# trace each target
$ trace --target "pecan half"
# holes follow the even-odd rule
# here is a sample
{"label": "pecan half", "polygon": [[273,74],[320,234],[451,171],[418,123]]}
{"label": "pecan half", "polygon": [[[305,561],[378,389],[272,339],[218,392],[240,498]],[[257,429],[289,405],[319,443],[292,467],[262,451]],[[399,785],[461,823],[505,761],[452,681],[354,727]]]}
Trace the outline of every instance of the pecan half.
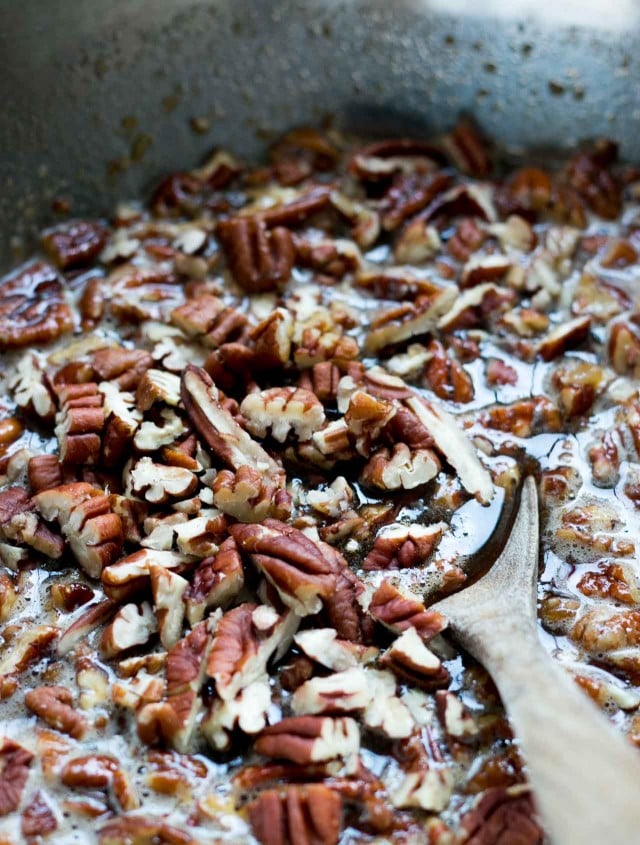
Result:
{"label": "pecan half", "polygon": [[113,795],[117,807],[127,811],[139,807],[139,800],[132,783],[116,758],[108,755],[94,754],[70,759],[62,769],[60,775],[61,783],[72,788],[93,789],[108,791]]}
{"label": "pecan half", "polygon": [[73,329],[74,323],[71,309],[64,299],[64,292],[56,271],[49,265],[42,262],[33,262],[0,279],[0,344],[5,348],[13,348],[26,346],[36,346],[48,343]]}
{"label": "pecan half", "polygon": [[319,612],[323,600],[330,596],[336,584],[336,566],[334,560],[329,560],[320,548],[300,531],[277,520],[266,519],[262,525],[232,525],[229,530],[242,552],[249,554],[253,563],[275,587],[284,603],[301,616]]}
{"label": "pecan half", "polygon": [[264,791],[248,805],[249,818],[254,835],[262,845],[296,845],[309,842],[315,845],[337,845],[342,822],[342,801],[339,795],[328,787],[320,784],[300,786],[289,786],[282,789],[270,789]]}
{"label": "pecan half", "polygon": [[23,791],[29,776],[29,768],[33,759],[33,754],[18,744],[5,737],[0,745],[0,816],[5,816],[17,809],[20,803]]}
{"label": "pecan half", "polygon": [[73,707],[73,696],[70,690],[61,686],[42,686],[27,692],[25,696],[25,706],[51,727],[64,733],[76,739],[81,739],[86,733],[88,729],[88,723],[85,717]]}
{"label": "pecan half", "polygon": [[280,285],[288,281],[295,258],[295,252],[292,235],[288,229],[278,226],[273,229],[269,229],[265,220],[255,217],[237,217],[218,222],[216,233],[226,257],[229,268],[236,282],[249,293],[255,293],[274,290]]}

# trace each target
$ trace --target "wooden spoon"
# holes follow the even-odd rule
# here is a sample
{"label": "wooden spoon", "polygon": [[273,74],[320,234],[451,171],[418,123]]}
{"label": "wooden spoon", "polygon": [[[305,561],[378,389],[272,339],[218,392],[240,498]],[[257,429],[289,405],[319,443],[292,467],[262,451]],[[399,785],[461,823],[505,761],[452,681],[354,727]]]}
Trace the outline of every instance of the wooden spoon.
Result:
{"label": "wooden spoon", "polygon": [[544,649],[538,637],[536,618],[536,587],[538,560],[539,526],[536,484],[531,476],[524,481],[519,510],[506,546],[487,574],[469,587],[431,606],[445,615],[458,642],[486,667],[496,684],[520,742],[542,822],[555,845],[631,845],[640,841],[640,756]]}

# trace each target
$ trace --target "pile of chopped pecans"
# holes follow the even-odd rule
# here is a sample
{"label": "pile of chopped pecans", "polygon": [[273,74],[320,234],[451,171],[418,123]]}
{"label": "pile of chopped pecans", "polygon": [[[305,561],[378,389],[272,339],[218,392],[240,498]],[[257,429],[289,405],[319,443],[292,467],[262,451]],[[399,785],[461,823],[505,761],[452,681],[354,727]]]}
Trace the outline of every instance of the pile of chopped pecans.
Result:
{"label": "pile of chopped pecans", "polygon": [[525,471],[536,472],[544,511],[540,615],[551,648],[584,689],[640,746],[640,580],[638,566],[640,487],[640,173],[617,165],[615,144],[604,141],[574,155],[553,173],[527,166],[492,179],[491,149],[474,126],[464,122],[435,142],[400,138],[360,146],[332,131],[293,130],[272,147],[268,164],[252,170],[220,150],[197,170],[172,174],[156,189],[148,208],[123,204],[110,222],[64,222],[42,234],[43,254],[0,280],[0,341],[6,376],[0,407],[0,693],[4,716],[0,741],[0,843],[232,843],[283,845],[389,842],[440,845],[534,845],[543,841],[517,747],[489,676],[446,636],[446,619],[428,607],[435,595],[460,588]]}

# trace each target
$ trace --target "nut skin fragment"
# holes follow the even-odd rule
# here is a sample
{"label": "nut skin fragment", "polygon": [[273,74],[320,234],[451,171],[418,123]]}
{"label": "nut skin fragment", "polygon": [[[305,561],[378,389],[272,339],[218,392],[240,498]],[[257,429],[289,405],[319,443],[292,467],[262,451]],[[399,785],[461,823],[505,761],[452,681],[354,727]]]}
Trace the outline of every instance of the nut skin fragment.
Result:
{"label": "nut skin fragment", "polygon": [[339,795],[328,787],[320,784],[265,790],[248,805],[249,818],[254,835],[262,845],[337,845],[341,826],[342,808],[342,801]]}
{"label": "nut skin fragment", "polygon": [[43,686],[29,691],[25,696],[25,703],[28,709],[32,711],[52,728],[68,735],[75,739],[81,739],[86,733],[89,727],[86,718],[72,706],[73,698],[71,691],[64,687],[58,686]]}
{"label": "nut skin fragment", "polygon": [[329,561],[318,546],[299,531],[284,523],[267,518],[262,525],[232,525],[229,530],[241,551],[250,555],[252,561],[276,588],[283,602],[301,616],[319,611],[323,599],[328,598],[334,590],[336,582],[336,565],[334,560]]}

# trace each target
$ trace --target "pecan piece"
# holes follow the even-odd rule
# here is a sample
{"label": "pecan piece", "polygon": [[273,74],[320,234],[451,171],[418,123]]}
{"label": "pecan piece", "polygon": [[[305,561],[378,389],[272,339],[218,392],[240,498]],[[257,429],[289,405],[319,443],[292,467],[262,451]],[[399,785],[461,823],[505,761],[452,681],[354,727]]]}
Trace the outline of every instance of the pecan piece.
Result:
{"label": "pecan piece", "polygon": [[316,431],[322,428],[326,419],[323,406],[314,393],[300,388],[290,387],[276,387],[248,394],[240,405],[240,412],[244,418],[248,429],[255,436],[265,438],[268,432],[276,441],[283,443],[291,432],[300,441],[309,440]]}
{"label": "pecan piece", "polygon": [[353,155],[349,163],[349,169],[356,175],[362,179],[373,181],[390,178],[396,172],[427,172],[435,169],[436,165],[444,161],[442,151],[432,144],[418,139],[410,138],[394,138],[375,142],[366,146]]}
{"label": "pecan piece", "polygon": [[73,788],[107,790],[112,793],[117,803],[117,807],[127,811],[139,807],[139,800],[132,784],[126,772],[122,769],[118,760],[114,757],[108,755],[94,754],[71,759],[62,768],[60,775],[61,782],[65,785]]}
{"label": "pecan piece", "polygon": [[56,415],[56,426],[54,430],[58,439],[61,464],[84,465],[94,465],[99,462],[101,446],[101,436],[104,424],[103,396],[99,393],[97,383],[65,385],[59,392],[60,409]]}
{"label": "pecan piece", "polygon": [[42,454],[31,457],[28,464],[27,470],[29,485],[33,495],[45,490],[62,485],[63,481],[62,467],[56,455]]}
{"label": "pecan piece", "polygon": [[176,645],[181,636],[185,609],[183,597],[189,585],[188,581],[176,573],[161,566],[150,564],[149,571],[154,607],[161,644],[164,648],[169,649]]}
{"label": "pecan piece", "polygon": [[319,612],[323,599],[328,598],[334,590],[336,582],[336,565],[334,560],[328,560],[320,547],[295,528],[273,519],[266,519],[262,525],[239,524],[231,526],[229,530],[241,551],[250,555],[253,563],[275,587],[284,603],[301,616]]}
{"label": "pecan piece", "polygon": [[42,554],[54,559],[58,559],[62,556],[64,548],[64,541],[41,522],[35,512],[35,508],[26,491],[21,487],[11,487],[0,491],[0,540],[4,540],[27,545]]}
{"label": "pecan piece", "polygon": [[73,707],[73,697],[71,691],[61,686],[42,686],[29,691],[25,696],[25,706],[51,727],[76,739],[81,739],[86,733],[88,729],[88,723],[85,717]]}
{"label": "pecan piece", "polygon": [[98,578],[103,567],[113,562],[121,552],[123,541],[122,523],[120,517],[112,512],[108,496],[90,485],[82,482],[78,482],[57,487],[38,493],[33,499],[37,509],[46,520],[58,522],[77,560],[91,577]]}
{"label": "pecan piece", "polygon": [[269,517],[283,520],[289,518],[291,511],[291,496],[287,491],[276,487],[256,470],[248,466],[240,468],[236,473],[226,469],[218,473],[212,483],[214,505],[225,513],[242,522],[260,522]]}
{"label": "pecan piece", "polygon": [[198,565],[191,583],[186,591],[185,598],[188,619],[192,626],[201,620],[209,607],[224,607],[236,597],[244,585],[244,573],[241,559],[233,538],[227,538],[215,556],[206,558]]}
{"label": "pecan piece", "polygon": [[129,349],[115,346],[98,350],[92,355],[91,363],[96,374],[104,381],[115,382],[121,390],[129,391],[136,387],[147,370],[153,366],[153,359],[150,353],[145,350],[135,349]]}
{"label": "pecan piece", "polygon": [[253,346],[256,366],[262,369],[280,368],[289,361],[291,350],[291,340],[293,332],[293,317],[289,311],[281,308],[277,308],[250,331],[249,337]]}
{"label": "pecan piece", "polygon": [[137,815],[122,815],[109,821],[98,830],[98,839],[99,845],[197,845],[197,840],[186,832],[168,823],[161,818]]}
{"label": "pecan piece", "polygon": [[347,760],[358,755],[360,744],[360,733],[357,723],[349,717],[336,718],[307,716],[286,718],[262,731],[253,748],[260,754],[277,759],[282,759],[304,765],[310,763],[327,761],[341,758]]}
{"label": "pecan piece", "polygon": [[141,739],[149,744],[162,740],[181,753],[186,752],[196,727],[196,720],[203,706],[198,694],[205,677],[207,661],[212,641],[207,622],[201,622],[185,637],[178,642],[166,656],[166,697],[162,702],[146,704],[138,713],[137,718],[138,733]]}
{"label": "pecan piece", "polygon": [[380,623],[398,634],[413,626],[423,640],[428,641],[446,628],[446,620],[439,612],[427,609],[417,598],[401,594],[389,581],[383,581],[370,599],[368,606],[368,612]]}
{"label": "pecan piece", "polygon": [[480,178],[485,177],[490,173],[492,166],[486,142],[477,128],[470,121],[463,120],[458,123],[451,132],[444,136],[442,143],[445,151],[449,156],[457,168],[468,175]]}
{"label": "pecan piece", "polygon": [[443,316],[448,312],[456,299],[456,292],[454,288],[442,288],[436,293],[418,296],[414,302],[408,302],[380,312],[373,321],[365,343],[365,352],[372,354],[387,346],[407,340],[415,336],[426,334],[434,330]]}
{"label": "pecan piece", "polygon": [[492,282],[485,282],[464,291],[457,297],[452,307],[441,316],[437,323],[437,328],[444,332],[449,333],[457,329],[472,327],[482,323],[488,319],[496,319],[506,311],[510,311],[516,300],[515,292],[498,286]]}
{"label": "pecan piece", "polygon": [[188,469],[177,466],[168,466],[154,462],[150,457],[142,457],[129,471],[128,484],[134,494],[155,505],[164,504],[171,500],[181,500],[189,497],[194,494],[198,486],[197,477]]}
{"label": "pecan piece", "polygon": [[337,638],[337,631],[332,628],[316,628],[299,632],[294,638],[296,644],[306,655],[327,668],[338,671],[370,663],[378,657],[378,649],[372,646],[361,645],[351,641]]}
{"label": "pecan piece", "polygon": [[225,701],[233,700],[239,692],[265,675],[267,663],[274,652],[285,653],[297,626],[295,614],[288,612],[281,616],[270,606],[246,603],[224,613],[217,626],[207,664],[207,673],[215,682],[217,695]]}
{"label": "pecan piece", "polygon": [[494,496],[494,488],[490,475],[481,463],[471,443],[464,432],[458,426],[453,417],[441,408],[417,397],[412,397],[405,401],[407,405],[434,440],[436,446],[456,471],[464,487],[483,504],[489,503]]}
{"label": "pecan piece", "polygon": [[127,604],[117,612],[112,622],[105,628],[100,641],[100,650],[102,655],[107,658],[111,658],[138,645],[145,644],[157,629],[157,622],[149,603],[145,602],[140,605],[132,603]]}
{"label": "pecan piece", "polygon": [[233,307],[227,307],[221,299],[208,294],[203,294],[188,301],[174,310],[171,315],[171,321],[183,331],[187,336],[196,338],[206,346],[215,349],[226,343],[240,341],[244,338],[248,322],[246,315]]}
{"label": "pecan piece", "polygon": [[640,328],[631,320],[616,320],[610,325],[608,348],[609,358],[614,369],[617,373],[636,377],[640,376]]}
{"label": "pecan piece", "polygon": [[184,404],[192,423],[212,452],[232,469],[237,470],[244,466],[249,466],[275,480],[281,477],[282,471],[272,458],[249,435],[220,403],[218,391],[210,377],[203,369],[190,365],[185,368],[182,377],[181,390]]}
{"label": "pecan piece", "polygon": [[254,835],[262,845],[301,845],[306,842],[315,845],[337,845],[342,823],[342,801],[340,796],[328,787],[321,784],[314,784],[265,790],[248,805],[249,818]]}
{"label": "pecan piece", "polygon": [[429,526],[415,524],[408,526],[401,525],[384,529],[377,537],[371,550],[363,562],[364,570],[397,569],[423,566],[440,540],[447,523],[437,523]]}
{"label": "pecan piece", "polygon": [[38,842],[41,837],[45,837],[58,828],[58,822],[44,790],[37,790],[31,797],[21,816],[21,833],[28,843],[33,841]]}
{"label": "pecan piece", "polygon": [[535,817],[535,812],[528,786],[514,786],[506,789],[497,787],[486,790],[479,796],[473,808],[464,815],[461,821],[462,841],[466,845],[517,845],[539,845],[543,838],[543,832]]}
{"label": "pecan piece", "polygon": [[73,329],[74,323],[71,309],[65,301],[63,288],[56,272],[50,265],[37,261],[29,264],[0,279],[0,343],[5,349],[26,346],[36,346],[48,343]]}
{"label": "pecan piece", "polygon": [[292,697],[291,702],[292,709],[295,714],[347,713],[364,710],[371,702],[373,693],[370,687],[368,674],[360,665],[337,672],[326,677],[313,677],[297,688]]}
{"label": "pecan piece", "polygon": [[388,667],[402,680],[422,689],[428,690],[448,685],[450,676],[438,657],[428,649],[423,640],[414,627],[408,627],[392,644],[380,660],[381,665]]}
{"label": "pecan piece", "polygon": [[106,243],[107,235],[105,230],[99,223],[92,221],[77,220],[69,221],[47,230],[42,235],[43,248],[60,269],[64,270],[86,265],[92,262],[102,250]]}
{"label": "pecan piece", "polygon": [[56,407],[53,393],[45,376],[45,368],[42,358],[30,351],[25,353],[17,362],[14,375],[9,377],[9,385],[17,405],[28,413],[33,414],[47,422],[54,418]]}
{"label": "pecan piece", "polygon": [[573,349],[580,345],[588,336],[591,323],[591,316],[585,316],[577,317],[553,329],[538,345],[537,352],[543,360],[549,361],[560,356],[569,349]]}
{"label": "pecan piece", "polygon": [[287,226],[303,222],[327,207],[330,202],[331,190],[330,186],[317,186],[288,202],[273,206],[259,213],[259,219],[264,222],[270,227]]}
{"label": "pecan piece", "polygon": [[451,185],[452,179],[450,175],[442,172],[427,173],[397,173],[382,200],[382,224],[385,230],[393,230],[397,228],[406,220],[429,205],[434,199]]}
{"label": "pecan piece", "polygon": [[33,759],[33,754],[18,744],[5,737],[0,744],[0,817],[5,816],[17,809],[20,803],[23,791],[29,776],[29,768]]}
{"label": "pecan piece", "polygon": [[479,725],[460,699],[454,692],[439,690],[436,694],[436,703],[438,717],[448,738],[452,739],[458,742],[467,742],[477,737],[480,731]]}
{"label": "pecan piece", "polygon": [[287,229],[280,226],[270,230],[265,220],[255,217],[237,217],[218,222],[216,233],[226,257],[229,268],[236,282],[249,293],[255,293],[274,290],[280,285],[288,281],[296,257],[291,232]]}
{"label": "pecan piece", "polygon": [[474,397],[474,391],[472,379],[457,360],[448,354],[440,342],[433,340],[427,347],[430,357],[426,365],[424,373],[425,382],[439,398],[461,403],[470,402]]}

